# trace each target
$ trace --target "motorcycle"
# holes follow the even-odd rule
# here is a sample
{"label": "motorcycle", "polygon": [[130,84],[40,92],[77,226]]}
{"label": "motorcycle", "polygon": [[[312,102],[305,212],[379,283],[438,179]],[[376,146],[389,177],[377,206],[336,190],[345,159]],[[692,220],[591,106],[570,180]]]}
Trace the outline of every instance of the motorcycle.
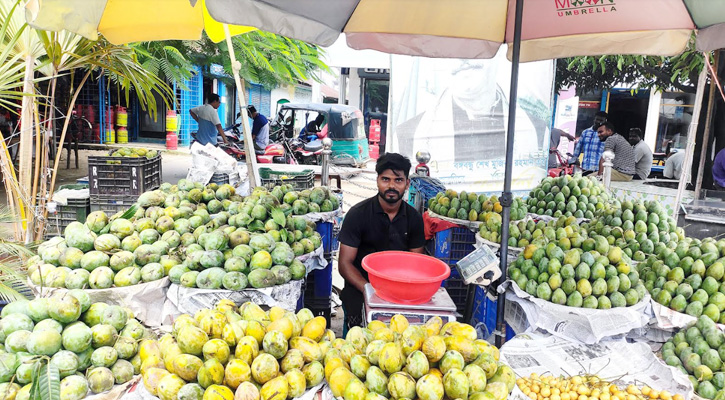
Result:
{"label": "motorcycle", "polygon": [[321,165],[323,146],[322,141],[318,139],[307,142],[304,142],[298,139],[294,138],[292,139],[287,139],[286,143],[293,157],[297,163],[305,165]]}
{"label": "motorcycle", "polygon": [[[217,138],[217,146],[238,161],[242,161],[246,160],[246,153],[239,129],[240,124],[238,123],[225,129],[224,133],[227,139],[226,144],[220,134]],[[271,143],[263,150],[254,150],[257,162],[261,164],[266,164],[279,163],[283,164],[287,163],[292,164],[290,155],[285,150],[284,146],[278,143]],[[192,132],[192,145],[196,140],[196,132]]]}
{"label": "motorcycle", "polygon": [[[578,172],[582,170],[578,167],[576,162],[569,162],[569,159],[562,156],[561,152],[557,150],[549,150],[551,154],[555,154],[557,157],[559,165],[558,167],[548,169],[548,177],[555,177],[567,175],[573,175]],[[574,156],[570,153],[566,153],[567,157],[571,157]]]}

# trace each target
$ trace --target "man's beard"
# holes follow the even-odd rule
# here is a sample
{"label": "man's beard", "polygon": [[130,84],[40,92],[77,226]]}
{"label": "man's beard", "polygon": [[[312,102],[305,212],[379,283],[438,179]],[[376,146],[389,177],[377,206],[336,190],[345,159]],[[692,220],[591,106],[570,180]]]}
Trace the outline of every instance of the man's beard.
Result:
{"label": "man's beard", "polygon": [[[390,189],[382,193],[379,192],[378,195],[384,201],[389,204],[393,204],[401,200],[402,198],[402,194],[396,190],[392,189]],[[394,194],[397,196],[396,197],[392,199],[387,197],[386,194]]]}

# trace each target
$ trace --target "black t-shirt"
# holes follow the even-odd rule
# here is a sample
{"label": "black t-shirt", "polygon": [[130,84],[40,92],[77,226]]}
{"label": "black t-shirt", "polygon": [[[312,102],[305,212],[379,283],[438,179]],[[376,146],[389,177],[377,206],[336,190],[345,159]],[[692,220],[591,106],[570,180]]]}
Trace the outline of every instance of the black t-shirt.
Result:
{"label": "black t-shirt", "polygon": [[[392,221],[383,210],[377,195],[354,206],[346,213],[339,235],[340,243],[359,249],[353,264],[367,280],[369,275],[362,267],[361,260],[367,255],[375,252],[391,250],[407,251],[411,249],[423,247],[425,243],[424,226],[422,217],[413,207],[403,201],[398,212]],[[363,299],[362,294],[353,286],[346,283],[341,298],[348,312],[361,312]]]}

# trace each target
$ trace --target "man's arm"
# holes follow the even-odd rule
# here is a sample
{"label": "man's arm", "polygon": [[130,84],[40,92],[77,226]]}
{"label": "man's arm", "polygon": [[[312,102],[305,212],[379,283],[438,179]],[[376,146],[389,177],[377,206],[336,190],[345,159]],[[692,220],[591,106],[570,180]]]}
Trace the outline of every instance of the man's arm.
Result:
{"label": "man's arm", "polygon": [[364,287],[368,282],[357,269],[353,264],[358,251],[357,248],[340,243],[340,251],[338,259],[338,263],[340,275],[344,278],[345,282],[352,285],[361,292],[364,292]]}
{"label": "man's arm", "polygon": [[228,144],[229,142],[222,128],[221,124],[217,124],[216,127],[218,132],[222,137],[225,144]]}
{"label": "man's arm", "polygon": [[190,109],[189,112],[192,118],[198,123],[198,117],[193,110],[194,109]]}
{"label": "man's arm", "polygon": [[415,248],[408,250],[411,252],[415,253],[424,254],[424,247],[418,247],[420,248]]}

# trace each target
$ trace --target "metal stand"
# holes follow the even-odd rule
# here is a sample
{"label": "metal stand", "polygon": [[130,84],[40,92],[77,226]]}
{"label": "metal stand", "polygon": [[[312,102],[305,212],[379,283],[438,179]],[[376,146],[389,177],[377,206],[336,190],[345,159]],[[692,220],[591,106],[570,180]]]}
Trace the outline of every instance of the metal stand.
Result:
{"label": "metal stand", "polygon": [[321,178],[321,186],[329,186],[330,181],[329,166],[329,159],[331,154],[332,140],[329,138],[324,138],[322,141],[323,149],[322,153]]}

